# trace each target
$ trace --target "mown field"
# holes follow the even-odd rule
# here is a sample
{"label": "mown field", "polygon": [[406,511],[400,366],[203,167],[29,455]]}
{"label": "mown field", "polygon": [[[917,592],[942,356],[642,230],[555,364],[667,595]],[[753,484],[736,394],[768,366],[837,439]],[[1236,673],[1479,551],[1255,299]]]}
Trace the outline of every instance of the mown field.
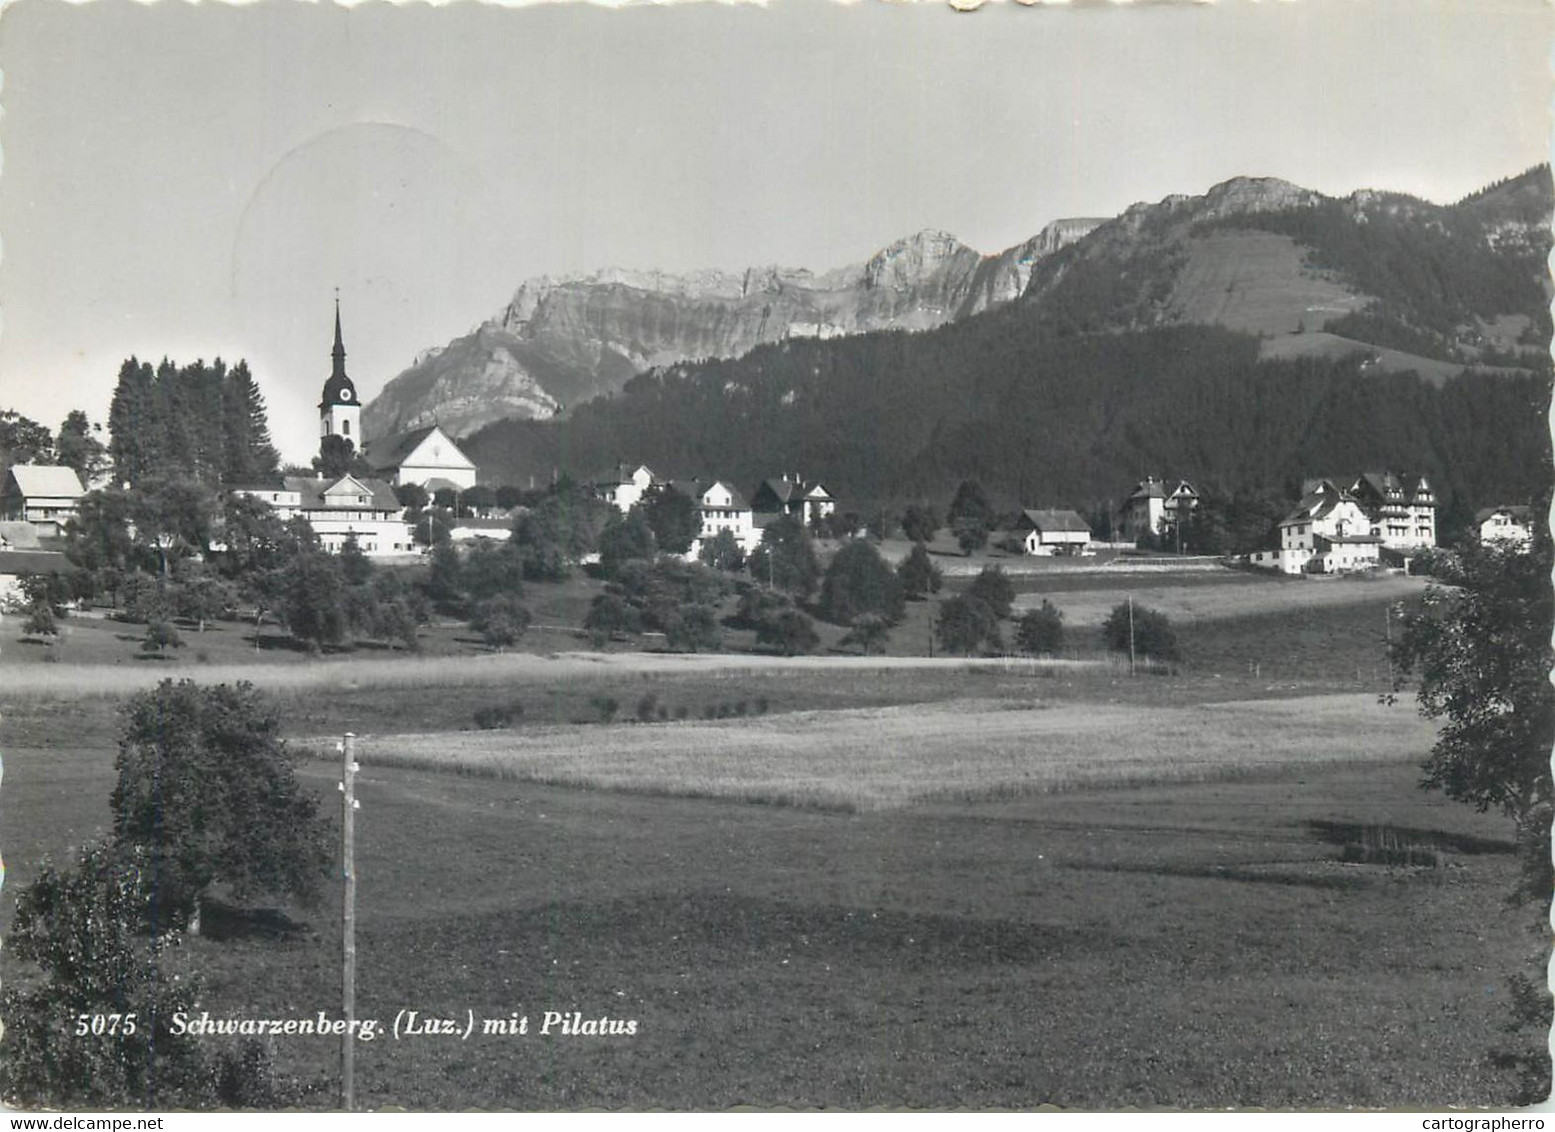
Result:
{"label": "mown field", "polygon": [[[248,670],[276,696],[299,755],[347,729],[358,731],[359,1013],[389,1024],[401,1009],[463,1020],[557,1011],[638,1022],[635,1036],[388,1037],[357,1047],[358,1103],[371,1108],[1031,1107],[1431,1107],[1504,1103],[1513,1086],[1487,1059],[1507,1043],[1508,979],[1537,947],[1502,903],[1516,873],[1508,823],[1417,789],[1431,730],[1406,703],[1382,708],[1382,594],[1351,605],[1296,604],[1184,625],[1185,666],[1175,675],[1130,675],[1116,665],[635,655],[340,658]],[[134,687],[57,663],[27,669],[39,682],[0,684],[0,839],[12,898],[48,854],[63,855],[107,826],[117,700]],[[339,1010],[337,887],[320,907],[210,916],[210,936],[189,944],[208,981],[201,1005],[218,1015],[285,1017]],[[275,1038],[278,1064],[317,1088],[306,1104],[332,1105],[336,1041]],[[1352,863],[1354,847],[1384,839],[1418,848],[1427,866]],[[297,767],[328,808],[336,805],[337,757],[327,749]],[[474,730],[475,711],[508,707],[504,729]],[[1277,643],[1282,671],[1250,668]],[[213,663],[196,676],[242,673]]]}

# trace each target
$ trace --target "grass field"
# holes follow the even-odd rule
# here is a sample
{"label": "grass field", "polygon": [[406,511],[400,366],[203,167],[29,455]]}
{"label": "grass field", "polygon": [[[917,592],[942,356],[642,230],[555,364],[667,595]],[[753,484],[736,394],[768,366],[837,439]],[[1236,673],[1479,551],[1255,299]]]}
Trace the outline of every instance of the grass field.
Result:
{"label": "grass field", "polygon": [[[564,1012],[638,1021],[634,1037],[490,1036],[384,1039],[357,1047],[359,1103],[368,1108],[1034,1107],[1293,1107],[1498,1105],[1511,1091],[1486,1056],[1507,1043],[1508,980],[1534,950],[1502,903],[1516,873],[1508,823],[1417,789],[1432,730],[1408,705],[1378,706],[1382,608],[1397,595],[1358,584],[1353,603],[1311,600],[1328,586],[1239,580],[1218,588],[1178,580],[1186,600],[1268,589],[1286,604],[1182,620],[1186,664],[1176,676],[1136,676],[1112,665],[637,654],[294,658],[295,664],[189,666],[196,679],[250,675],[274,693],[292,739],[326,749],[298,773],[333,808],[339,771],[323,737],[358,731],[359,1014],[390,1024],[400,1009],[459,1019]],[[38,664],[7,668],[0,680],[0,843],[8,868],[0,929],[45,854],[63,856],[107,827],[119,699],[165,666]],[[212,911],[209,937],[188,944],[208,983],[200,1002],[216,1016],[285,1017],[339,1011],[337,885],[320,906],[267,917]],[[336,1041],[288,1037],[273,1046],[281,1066],[318,1086],[310,1106],[331,1106]],[[1347,848],[1383,840],[1415,848],[1426,867],[1347,863]],[[466,731],[480,707],[523,705],[505,731]],[[1064,596],[1106,602],[1112,593],[1085,584]],[[655,723],[625,723],[649,699]]]}
{"label": "grass field", "polygon": [[1402,762],[1432,743],[1435,729],[1406,706],[1380,707],[1374,697],[1355,695],[1237,702],[1179,708],[1115,705],[1100,713],[1090,704],[971,700],[825,712],[797,712],[760,719],[530,729],[520,734],[502,732],[407,734],[362,738],[358,750],[362,762],[551,784],[857,811],[887,809],[940,799],[982,800],[1135,784],[1224,780],[1335,763]]}

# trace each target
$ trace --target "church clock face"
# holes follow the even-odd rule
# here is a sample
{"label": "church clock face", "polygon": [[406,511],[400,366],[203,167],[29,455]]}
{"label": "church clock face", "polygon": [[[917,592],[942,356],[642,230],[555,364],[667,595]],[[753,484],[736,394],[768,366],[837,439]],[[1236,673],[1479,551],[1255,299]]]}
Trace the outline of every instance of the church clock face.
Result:
{"label": "church clock face", "polygon": [[339,393],[340,399],[344,402],[349,402],[353,396],[352,391],[348,388],[342,388]]}

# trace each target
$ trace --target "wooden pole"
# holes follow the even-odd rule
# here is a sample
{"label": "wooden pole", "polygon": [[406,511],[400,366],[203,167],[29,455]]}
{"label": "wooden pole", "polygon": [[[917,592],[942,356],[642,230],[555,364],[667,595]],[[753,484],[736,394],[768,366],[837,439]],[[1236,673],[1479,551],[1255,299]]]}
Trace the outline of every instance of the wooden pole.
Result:
{"label": "wooden pole", "polygon": [[1131,676],[1135,675],[1135,648],[1133,607],[1132,596],[1131,593],[1128,597],[1129,637],[1130,671]]}
{"label": "wooden pole", "polygon": [[354,1111],[354,1061],[355,977],[356,955],[355,928],[354,815],[357,804],[354,796],[355,760],[355,735],[347,732],[343,742],[343,780],[342,858],[344,883],[343,900],[343,1016],[346,1026],[342,1036],[342,1103],[345,1111]]}

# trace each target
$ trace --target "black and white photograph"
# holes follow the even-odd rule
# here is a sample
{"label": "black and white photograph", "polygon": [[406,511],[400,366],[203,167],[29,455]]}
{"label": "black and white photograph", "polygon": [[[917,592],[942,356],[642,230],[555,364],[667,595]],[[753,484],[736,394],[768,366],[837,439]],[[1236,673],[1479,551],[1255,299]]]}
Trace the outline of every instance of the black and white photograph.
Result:
{"label": "black and white photograph", "polygon": [[0,1104],[22,1112],[932,1110],[1521,1110],[1550,1098],[1552,777],[1551,52],[1555,8],[1543,0],[1107,2],[223,3],[15,0],[0,11]]}

